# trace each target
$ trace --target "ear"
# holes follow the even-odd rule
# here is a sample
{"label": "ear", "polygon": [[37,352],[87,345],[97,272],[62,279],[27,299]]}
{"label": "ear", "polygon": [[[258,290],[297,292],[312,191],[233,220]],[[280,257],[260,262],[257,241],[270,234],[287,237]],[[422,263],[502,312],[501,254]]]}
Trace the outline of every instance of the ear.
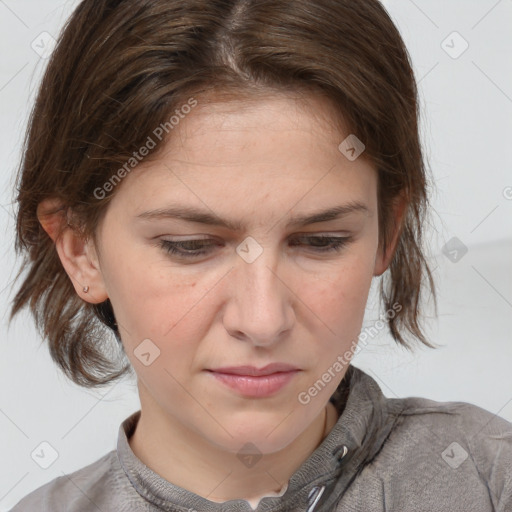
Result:
{"label": "ear", "polygon": [[[38,205],[37,212],[38,219],[44,229],[54,242],[58,255],[65,270],[70,278],[77,293],[84,301],[94,304],[104,302],[108,296],[99,263],[99,259],[93,241],[83,239],[76,230],[71,227],[68,221],[67,209],[63,206],[61,201],[52,198],[45,200]],[[84,287],[88,287],[88,291],[84,293]]]}
{"label": "ear", "polygon": [[404,193],[402,191],[394,201],[392,207],[393,212],[394,228],[390,242],[385,253],[379,248],[375,261],[374,276],[379,276],[385,272],[389,266],[391,264],[402,229],[402,222],[406,211],[407,201]]}

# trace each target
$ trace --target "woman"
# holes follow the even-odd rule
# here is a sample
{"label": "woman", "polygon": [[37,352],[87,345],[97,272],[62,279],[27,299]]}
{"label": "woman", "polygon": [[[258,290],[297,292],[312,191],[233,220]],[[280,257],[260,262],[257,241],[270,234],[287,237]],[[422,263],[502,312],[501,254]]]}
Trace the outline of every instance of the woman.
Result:
{"label": "woman", "polygon": [[[53,480],[25,497],[13,510],[87,510],[308,511],[460,510],[503,511],[512,509],[510,423],[470,404],[385,398],[373,379],[349,363],[358,343],[371,280],[380,276],[384,318],[395,341],[411,347],[414,340],[432,346],[421,329],[421,292],[426,285],[435,294],[435,286],[422,247],[422,231],[428,209],[426,169],[418,135],[417,89],[406,48],[395,26],[378,0],[232,0],[84,0],[71,16],[47,68],[31,120],[18,187],[17,249],[28,251],[28,273],[13,302],[12,317],[27,304],[48,340],[53,359],[74,382],[87,387],[104,385],[134,370],[142,408],[120,425],[117,449],[77,472]],[[117,364],[112,341],[126,358],[122,367]]]}

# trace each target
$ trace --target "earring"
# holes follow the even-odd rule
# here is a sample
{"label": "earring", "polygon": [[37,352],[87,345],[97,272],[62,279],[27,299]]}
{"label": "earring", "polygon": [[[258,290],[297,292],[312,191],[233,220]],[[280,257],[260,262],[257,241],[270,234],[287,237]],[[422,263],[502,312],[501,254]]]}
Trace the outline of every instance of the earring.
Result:
{"label": "earring", "polygon": [[84,288],[83,286],[83,292],[86,293],[89,291],[89,286],[85,286]]}

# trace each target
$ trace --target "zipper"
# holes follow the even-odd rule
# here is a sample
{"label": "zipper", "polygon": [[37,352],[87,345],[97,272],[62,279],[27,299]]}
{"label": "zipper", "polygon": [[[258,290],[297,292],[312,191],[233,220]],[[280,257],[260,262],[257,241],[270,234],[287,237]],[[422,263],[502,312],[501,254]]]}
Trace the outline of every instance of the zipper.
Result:
{"label": "zipper", "polygon": [[[322,485],[320,486],[315,486],[310,492],[308,496],[308,507],[305,512],[314,512],[322,497],[326,489],[326,485]],[[338,463],[345,457],[348,452],[347,446],[343,445],[341,454],[338,450]],[[337,482],[333,482],[330,487],[334,488]],[[326,500],[328,497],[326,495]]]}
{"label": "zipper", "polygon": [[325,490],[326,485],[323,485],[319,487],[314,487],[310,492],[308,498],[309,505],[306,512],[313,512],[321,497]]}

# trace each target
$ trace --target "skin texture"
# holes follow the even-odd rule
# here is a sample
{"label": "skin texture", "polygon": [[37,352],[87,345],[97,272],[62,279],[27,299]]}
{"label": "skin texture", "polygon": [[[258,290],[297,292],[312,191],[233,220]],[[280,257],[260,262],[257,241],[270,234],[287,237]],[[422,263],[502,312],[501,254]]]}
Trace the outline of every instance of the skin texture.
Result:
{"label": "skin texture", "polygon": [[[378,253],[377,172],[364,155],[351,162],[337,149],[348,134],[336,129],[329,104],[321,97],[308,97],[306,102],[290,96],[276,94],[263,98],[209,103],[204,100],[176,127],[159,161],[143,162],[122,181],[98,229],[99,247],[81,240],[69,229],[56,241],[56,219],[41,219],[42,224],[55,241],[61,261],[82,300],[96,303],[111,299],[126,352],[137,374],[142,416],[130,443],[135,454],[151,469],[175,484],[214,501],[255,497],[278,491],[305,459],[313,452],[338,419],[328,401],[346,372],[346,366],[306,406],[298,401],[298,394],[309,389],[359,335],[372,278],[383,273],[391,261],[399,229],[386,255]],[[301,369],[281,391],[266,398],[247,398],[219,383],[206,369],[246,364],[261,367],[271,362],[287,362]],[[135,217],[146,210],[179,205],[193,206],[243,224],[239,231],[174,219],[146,220]],[[290,218],[343,204],[357,200],[367,205],[369,212],[355,212],[343,218],[305,226],[285,227]],[[196,258],[182,259],[168,253],[158,244],[163,240],[203,239],[214,240],[209,253]],[[316,252],[310,241],[300,237],[322,235],[353,237],[339,252]],[[133,354],[143,339],[151,339],[161,354],[147,367]],[[251,264],[244,260],[235,250],[250,235],[263,251]],[[263,458],[249,468],[236,455],[246,443],[253,443]],[[403,212],[403,203],[399,203],[394,213],[399,223]]]}

